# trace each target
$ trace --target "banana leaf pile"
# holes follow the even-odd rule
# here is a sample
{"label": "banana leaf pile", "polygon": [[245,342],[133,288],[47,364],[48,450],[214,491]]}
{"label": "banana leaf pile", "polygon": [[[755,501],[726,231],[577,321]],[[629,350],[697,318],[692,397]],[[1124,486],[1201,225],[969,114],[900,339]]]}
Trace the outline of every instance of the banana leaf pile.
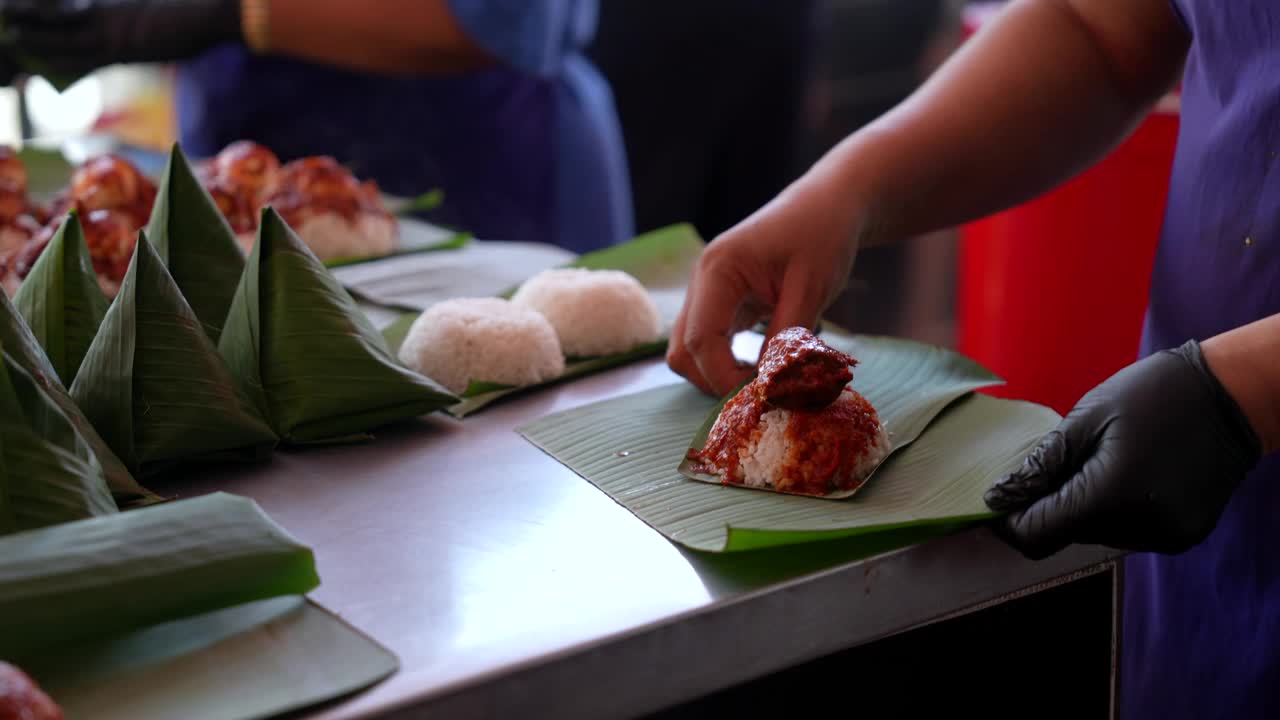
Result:
{"label": "banana leaf pile", "polygon": [[110,305],[99,287],[80,222],[73,212],[66,218],[10,305],[6,299],[0,316],[9,353],[78,432],[118,503],[144,503],[156,499],[132,479],[151,477],[193,460],[250,461],[264,458],[282,442],[296,444],[367,438],[370,431],[389,423],[433,412],[459,401],[434,382],[400,366],[385,343],[338,282],[272,210],[265,210],[256,247],[246,262],[231,229],[179,148],[174,147],[160,183],[150,222],[140,236],[127,273]]}
{"label": "banana leaf pile", "polygon": [[[304,598],[319,583],[312,551],[288,534],[249,499],[221,493],[117,513],[98,476],[98,493],[64,492],[47,497],[94,497],[102,507],[82,509],[95,516],[75,521],[38,510],[60,504],[32,505],[17,486],[19,503],[0,506],[43,527],[0,536],[0,657],[26,670],[64,709],[68,718],[260,718],[298,709],[363,689],[395,672],[399,663],[392,653]],[[35,454],[56,455],[61,449],[12,435],[5,406],[5,460]],[[0,475],[0,497],[7,503],[14,495],[13,475]],[[0,379],[0,404],[12,400],[11,384]]]}

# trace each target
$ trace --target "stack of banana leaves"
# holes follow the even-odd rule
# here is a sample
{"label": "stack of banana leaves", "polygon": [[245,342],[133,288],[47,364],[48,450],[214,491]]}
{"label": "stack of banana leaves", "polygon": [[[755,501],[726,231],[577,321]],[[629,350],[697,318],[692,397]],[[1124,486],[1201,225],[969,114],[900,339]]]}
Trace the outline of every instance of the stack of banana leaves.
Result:
{"label": "stack of banana leaves", "polygon": [[[202,697],[237,717],[280,711],[373,682],[394,669],[395,658],[303,600],[319,582],[312,554],[248,499],[222,494],[169,502],[142,485],[191,463],[260,461],[281,444],[327,443],[362,438],[382,425],[439,410],[459,401],[432,380],[402,367],[341,285],[273,210],[265,211],[256,246],[248,258],[176,146],[161,183],[151,221],[139,238],[119,293],[109,303],[99,286],[79,220],[73,212],[60,227],[12,301],[0,292],[0,659],[26,665],[65,702],[91,708],[101,692],[151,680],[140,668],[166,663],[198,646],[227,653],[229,635],[239,636],[245,657],[304,663],[320,646],[357,660],[320,686],[305,678],[244,692],[209,684]],[[166,702],[164,692],[153,690],[129,702]],[[256,635],[248,629],[273,624],[272,632]],[[200,702],[190,694],[173,702]]]}

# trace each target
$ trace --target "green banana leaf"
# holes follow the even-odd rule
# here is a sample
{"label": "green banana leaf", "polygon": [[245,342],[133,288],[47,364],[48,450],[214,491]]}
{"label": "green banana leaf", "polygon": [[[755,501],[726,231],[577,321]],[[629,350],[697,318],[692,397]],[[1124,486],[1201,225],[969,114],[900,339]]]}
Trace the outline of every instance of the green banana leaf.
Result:
{"label": "green banana leaf", "polygon": [[108,302],[98,283],[77,213],[72,211],[63,221],[14,297],[14,303],[40,344],[62,383],[69,384],[73,381],[83,359],[106,313]]}
{"label": "green banana leaf", "polygon": [[158,192],[146,233],[211,340],[216,344],[245,264],[245,260],[234,233],[215,203],[196,176],[188,160],[176,143],[158,187]]}
{"label": "green banana leaf", "polygon": [[[663,338],[656,342],[644,344],[623,353],[590,358],[567,358],[565,371],[560,377],[534,386],[519,388],[482,381],[473,382],[463,394],[462,401],[448,408],[448,412],[457,417],[465,417],[508,395],[573,379],[664,353],[667,346],[667,337],[682,305],[687,283],[705,244],[690,224],[678,224],[653,231],[622,244],[580,256],[565,266],[592,269],[617,269],[629,273],[645,286],[657,305],[663,320]],[[420,313],[409,313],[401,316],[384,328],[383,333],[393,353],[398,354],[412,324]],[[500,295],[509,299],[518,288],[512,287]]]}
{"label": "green banana leaf", "polygon": [[251,499],[218,493],[211,495],[0,537],[0,655],[19,661],[59,647],[258,600],[305,593],[319,585],[312,552],[272,521]]}
{"label": "green banana leaf", "polygon": [[406,198],[383,196],[383,203],[391,213],[398,215],[410,215],[416,213],[429,212],[438,208],[443,204],[445,197],[444,190],[437,188],[412,198]]}
{"label": "green banana leaf", "polygon": [[272,208],[263,212],[256,242],[238,287],[218,348],[224,359],[283,439],[295,443],[310,443],[350,438],[396,421],[430,413],[457,402],[457,398],[431,380],[401,367],[389,352],[382,337],[359,310],[354,300]]}
{"label": "green banana leaf", "polygon": [[398,670],[398,661],[392,653],[320,607],[295,595],[250,603],[53,651],[28,661],[25,670],[60,704],[69,720],[135,720],[139,718],[182,718],[186,720],[229,720],[270,717],[302,709],[367,688]]}
{"label": "green banana leaf", "polygon": [[0,457],[0,535],[38,528],[100,515],[116,513],[117,509],[95,456],[68,420],[28,373],[14,360],[0,350]]}
{"label": "green banana leaf", "polygon": [[[856,369],[852,386],[873,402],[890,430],[915,440],[891,456],[855,496],[844,500],[804,497],[703,482],[684,477],[679,469],[688,450],[720,403],[684,383],[617,398],[547,416],[519,429],[527,439],[584,477],[672,541],[698,551],[729,552],[855,536],[882,551],[884,533],[918,529],[962,527],[994,517],[981,498],[992,482],[1018,465],[1027,451],[1060,420],[1053,410],[1025,402],[1001,400],[967,391],[996,382],[989,373],[949,352],[900,340],[857,336],[853,354],[863,363]],[[916,402],[916,393],[934,396],[932,401]],[[897,362],[882,361],[881,355],[898,358]],[[962,397],[947,405],[945,396]]]}
{"label": "green banana leaf", "polygon": [[95,454],[116,502],[122,507],[154,503],[162,499],[136,482],[128,470],[106,443],[67,392],[33,334],[4,293],[0,293],[0,343],[8,354],[26,371],[68,419]]}
{"label": "green banana leaf", "polygon": [[44,147],[26,143],[17,153],[27,172],[28,192],[32,197],[43,200],[50,199],[66,187],[70,182],[74,169],[66,159],[61,150],[56,147]]}
{"label": "green banana leaf", "polygon": [[252,459],[264,457],[279,441],[251,401],[246,398],[149,241],[141,236],[118,295],[112,304],[72,386],[70,393],[114,452],[137,475],[154,473],[181,461],[199,459]]}

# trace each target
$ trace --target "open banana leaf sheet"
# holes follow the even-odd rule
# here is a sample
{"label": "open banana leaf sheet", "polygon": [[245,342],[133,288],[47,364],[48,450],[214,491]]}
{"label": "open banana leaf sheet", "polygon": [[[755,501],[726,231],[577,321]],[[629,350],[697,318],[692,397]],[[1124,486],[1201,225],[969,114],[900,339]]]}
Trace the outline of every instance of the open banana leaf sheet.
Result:
{"label": "open banana leaf sheet", "polygon": [[359,691],[395,672],[399,663],[389,651],[302,596],[318,584],[312,552],[272,521],[253,501],[236,496],[216,494],[0,538],[0,654],[27,670],[62,707],[69,719],[163,717],[239,719],[275,716]]}
{"label": "open banana leaf sheet", "polygon": [[721,403],[684,383],[608,400],[544,417],[518,429],[527,439],[601,489],[670,540],[698,551],[729,552],[856,536],[877,547],[883,534],[918,529],[927,537],[930,529],[951,530],[994,517],[981,499],[987,486],[1016,466],[1041,436],[1055,427],[1060,418],[1050,409],[1029,403],[996,399],[970,391],[1000,382],[986,370],[951,352],[902,340],[859,336],[847,341],[828,335],[823,339],[860,359],[852,385],[873,403],[898,444],[912,438],[890,456],[856,495],[843,500],[803,497],[692,480],[679,471],[689,448],[697,444]]}
{"label": "open banana leaf sheet", "polygon": [[371,325],[344,288],[272,209],[263,212],[258,237],[238,286],[218,349],[257,407],[263,411],[277,433],[289,443],[312,443],[356,437],[389,423],[433,412],[457,402],[457,398],[433,381],[401,366],[392,356],[381,334]]}
{"label": "open banana leaf sheet", "polygon": [[[560,377],[539,385],[520,388],[480,381],[472,383],[463,394],[461,402],[449,407],[448,412],[457,417],[469,415],[511,394],[583,376],[660,354],[665,351],[668,335],[682,305],[688,280],[705,244],[691,225],[681,224],[653,231],[626,243],[583,255],[567,263],[566,267],[622,270],[633,276],[649,291],[663,319],[662,340],[641,345],[622,353],[590,358],[567,358],[565,372]],[[408,313],[384,328],[383,333],[393,353],[397,353],[418,313]],[[512,287],[499,294],[509,298],[517,288]]]}
{"label": "open banana leaf sheet", "polygon": [[14,297],[13,302],[40,344],[62,383],[68,384],[72,382],[105,315],[109,304],[98,283],[78,215],[73,211],[63,221]]}
{"label": "open banana leaf sheet", "polygon": [[253,403],[246,397],[150,242],[140,238],[119,292],[89,350],[70,393],[108,445],[136,476],[163,471],[178,462],[199,459],[253,460],[263,458],[279,441]]}
{"label": "open banana leaf sheet", "polygon": [[396,672],[399,661],[390,651],[318,606],[297,596],[285,596],[233,607],[53,651],[29,662],[27,670],[62,707],[68,720],[135,720],[139,718],[182,718],[186,720],[234,720],[273,717],[329,701],[366,688]]}
{"label": "open banana leaf sheet", "polygon": [[160,497],[140,485],[99,434],[64,387],[36,339],[16,309],[4,294],[0,292],[0,343],[4,348],[4,353],[26,371],[58,408],[92,450],[95,455],[117,504],[122,507],[147,504],[159,501]]}

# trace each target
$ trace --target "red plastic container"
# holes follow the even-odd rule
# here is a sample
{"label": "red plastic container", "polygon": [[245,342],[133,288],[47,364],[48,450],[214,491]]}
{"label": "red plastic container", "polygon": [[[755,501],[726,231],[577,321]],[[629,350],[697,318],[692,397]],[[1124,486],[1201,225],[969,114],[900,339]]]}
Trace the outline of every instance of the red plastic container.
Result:
{"label": "red plastic container", "polygon": [[961,228],[958,292],[958,349],[1003,377],[1008,385],[989,391],[994,395],[1032,400],[1065,414],[1086,391],[1135,360],[1148,298],[1149,280],[1165,206],[1178,123],[1177,100],[1172,95],[1123,143],[1098,164],[1057,189],[1030,202]]}

